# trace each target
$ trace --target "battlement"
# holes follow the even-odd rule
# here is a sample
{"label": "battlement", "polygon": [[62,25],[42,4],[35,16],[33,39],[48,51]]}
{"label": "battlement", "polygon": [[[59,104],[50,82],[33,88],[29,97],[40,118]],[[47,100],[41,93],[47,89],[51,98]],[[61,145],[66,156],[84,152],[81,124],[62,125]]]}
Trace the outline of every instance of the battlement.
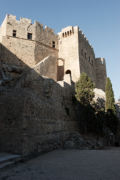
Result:
{"label": "battlement", "polygon": [[18,19],[17,21],[16,16],[9,14],[7,14],[6,17],[8,22],[11,21],[15,22],[16,20],[16,23],[23,23],[32,24],[32,20],[27,18],[20,17],[19,21]]}
{"label": "battlement", "polygon": [[99,57],[101,58],[96,58],[96,62],[99,64],[103,65],[107,64],[105,62],[105,58],[103,58]]}
{"label": "battlement", "polygon": [[25,25],[26,27],[27,24],[32,25],[38,28],[40,28],[40,30],[41,30],[48,33],[54,33],[54,30],[51,28],[45,25],[44,27],[43,24],[38,23],[40,22],[34,21],[34,22],[33,24],[31,19],[21,17],[21,18],[17,20],[16,17],[16,16],[9,14],[11,15],[6,15],[7,23],[9,23],[7,24],[12,23],[11,25],[14,25],[15,23],[19,25],[20,23],[22,27],[23,26]]}
{"label": "battlement", "polygon": [[[105,68],[105,58],[99,58],[95,59],[95,55],[94,50],[92,46],[83,32],[78,26],[69,26],[64,28],[57,34],[55,34],[53,29],[47,26],[45,26],[37,21],[32,22],[32,20],[27,18],[23,18],[16,19],[16,16],[12,15],[6,15],[6,16],[0,28],[0,42],[16,56],[26,64],[31,67],[37,63],[41,61],[48,56],[54,56],[59,59],[63,59],[61,67],[58,62],[58,70],[59,73],[55,76],[64,78],[65,74],[69,72],[72,74],[72,79],[74,82],[78,80],[82,72],[86,72],[90,78],[96,83],[100,75],[104,82],[106,75]],[[102,83],[99,79],[99,84],[103,84]],[[105,88],[101,85],[102,89]],[[58,75],[60,72],[60,76]]]}
{"label": "battlement", "polygon": [[63,28],[60,33],[58,33],[60,37],[65,38],[65,37],[69,37],[69,36],[73,35],[78,32],[79,27],[77,26],[72,27],[74,26],[69,26],[64,28]]}
{"label": "battlement", "polygon": [[[45,32],[46,34],[46,32],[49,33],[55,34],[53,29],[45,25],[45,26],[37,21],[34,22],[34,23],[36,27],[37,28],[41,31]],[[56,34],[56,36],[57,36],[57,35]]]}
{"label": "battlement", "polygon": [[[33,20],[26,18],[21,18],[17,20],[15,15],[7,15],[6,16],[0,28],[0,36],[4,37],[4,36],[16,38],[35,41],[42,43],[43,43],[48,46],[52,47],[57,48],[57,42],[58,36],[55,34],[53,29],[48,27],[49,26],[44,26],[38,22],[36,20],[33,24],[32,21]],[[1,39],[0,37],[0,41],[2,41]]]}
{"label": "battlement", "polygon": [[83,40],[81,41],[85,41],[87,47],[88,46],[89,47],[94,55],[95,56],[94,50],[92,46],[89,41],[85,35],[82,30],[79,29],[79,35],[80,41]]}

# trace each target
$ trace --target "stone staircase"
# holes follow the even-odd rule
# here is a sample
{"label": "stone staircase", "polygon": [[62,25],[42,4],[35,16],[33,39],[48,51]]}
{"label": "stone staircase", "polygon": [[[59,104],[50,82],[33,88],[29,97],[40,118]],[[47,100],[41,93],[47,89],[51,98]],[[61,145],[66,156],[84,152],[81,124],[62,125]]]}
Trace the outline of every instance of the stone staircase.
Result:
{"label": "stone staircase", "polygon": [[1,169],[14,164],[21,160],[21,155],[12,154],[4,153],[0,153],[0,169]]}

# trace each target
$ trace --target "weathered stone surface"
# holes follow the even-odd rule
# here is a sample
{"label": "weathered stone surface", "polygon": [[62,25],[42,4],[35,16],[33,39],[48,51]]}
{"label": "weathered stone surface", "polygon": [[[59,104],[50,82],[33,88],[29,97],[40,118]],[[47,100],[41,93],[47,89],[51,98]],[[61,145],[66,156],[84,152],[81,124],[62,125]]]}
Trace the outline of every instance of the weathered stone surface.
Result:
{"label": "weathered stone surface", "polygon": [[24,154],[37,153],[37,152],[48,151],[55,149],[62,145],[64,141],[68,136],[69,132],[71,132],[77,129],[77,122],[75,117],[74,106],[72,103],[72,94],[70,86],[61,87],[61,86],[51,79],[41,77],[41,76],[31,69],[30,72],[23,76],[25,77],[19,81],[19,86],[16,88],[10,88],[4,92],[1,87],[0,98],[0,107],[1,111],[0,122],[0,151],[5,151]]}
{"label": "weathered stone surface", "polygon": [[[54,72],[54,79],[60,81],[64,79],[65,74],[71,74],[71,81],[76,82],[79,78],[81,73],[83,72],[87,73],[90,78],[92,79],[98,89],[99,88],[105,90],[106,74],[106,69],[105,60],[102,58],[95,58],[94,50],[87,39],[78,26],[72,27],[74,26],[69,26],[64,28],[57,36],[52,29],[46,26],[45,28],[38,21],[32,24],[30,19],[24,18],[19,19],[21,20],[16,20],[16,17],[12,15],[7,15],[0,28],[0,58],[4,63],[9,64],[22,66],[25,68],[29,67],[32,68],[41,61],[44,61],[45,57],[52,56],[56,57],[57,61],[54,65],[56,66],[57,71]],[[45,62],[43,68],[48,69],[46,64],[45,68]],[[61,61],[63,65],[59,65],[59,61]],[[47,74],[49,78],[49,73],[47,73]]]}
{"label": "weathered stone surface", "polygon": [[[97,87],[104,89],[106,74],[105,62],[100,59],[96,61],[93,49],[84,35],[77,26],[73,27],[72,26],[65,28],[57,35],[56,35],[51,28],[47,27],[43,28],[43,25],[37,22],[32,24],[30,19],[22,18],[16,21],[16,17],[12,15],[7,15],[0,28],[0,108],[1,112],[0,119],[0,151],[7,151],[16,153],[27,154],[51,150],[63,145],[63,142],[68,138],[69,134],[78,129],[78,125],[75,112],[75,106],[73,102],[74,90],[74,83],[79,79],[81,72],[86,72],[91,79],[93,80]],[[78,136],[73,138],[75,140],[68,142],[69,146],[74,146],[81,147],[84,143],[84,139]],[[85,141],[88,145],[92,146],[90,142]],[[54,82],[58,80],[58,83]]]}
{"label": "weathered stone surface", "polygon": [[[16,20],[16,17],[12,15],[7,15],[4,20],[1,26],[0,33],[0,41],[4,47],[2,49],[1,60],[10,64],[14,62],[15,63],[21,65],[19,59],[25,64],[30,67],[32,67],[37,63],[46,57],[50,55],[57,56],[58,52],[57,49],[57,35],[55,35],[52,29],[48,28],[49,27],[43,28],[43,27],[40,23],[36,22],[32,24],[30,19],[24,18],[19,19],[21,20]],[[55,42],[55,46],[56,48],[52,48],[52,44],[53,40]],[[32,35],[31,39],[28,39],[28,33]],[[16,31],[16,35],[14,37],[13,32]],[[12,55],[8,52],[10,51],[14,56],[10,56]]]}
{"label": "weathered stone surface", "polygon": [[33,69],[34,71],[41,75],[55,80],[56,82],[57,78],[56,80],[57,69],[57,65],[56,67],[57,62],[57,58],[53,56],[49,56],[47,57],[41,61],[37,64],[35,66]]}
{"label": "weathered stone surface", "polygon": [[77,132],[73,132],[75,133],[70,134],[68,138],[65,142],[63,147],[65,148],[63,149],[99,149],[104,147],[105,145],[103,140],[101,139],[102,140],[95,139],[95,137],[82,136],[82,135]]}
{"label": "weathered stone surface", "polygon": [[101,89],[94,88],[96,89],[94,89],[95,97],[93,99],[97,107],[97,108],[101,109],[102,107],[104,110],[105,106],[105,101],[106,97],[105,96],[105,92]]}

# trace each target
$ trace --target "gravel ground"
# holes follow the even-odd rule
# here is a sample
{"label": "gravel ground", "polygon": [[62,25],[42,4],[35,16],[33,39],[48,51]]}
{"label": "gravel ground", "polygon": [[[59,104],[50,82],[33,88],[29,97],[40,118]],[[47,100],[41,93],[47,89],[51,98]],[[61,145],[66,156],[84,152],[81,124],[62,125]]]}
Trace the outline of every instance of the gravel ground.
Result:
{"label": "gravel ground", "polygon": [[17,164],[16,166],[5,169],[0,170],[0,180],[120,180],[120,149],[112,149],[108,150],[57,150],[40,156],[36,158],[26,162]]}

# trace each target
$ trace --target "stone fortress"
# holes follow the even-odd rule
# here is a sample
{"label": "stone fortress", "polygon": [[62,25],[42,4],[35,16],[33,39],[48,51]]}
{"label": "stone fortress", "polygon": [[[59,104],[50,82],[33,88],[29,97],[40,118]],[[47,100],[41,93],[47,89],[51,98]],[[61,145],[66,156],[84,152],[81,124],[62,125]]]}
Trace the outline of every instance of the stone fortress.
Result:
{"label": "stone fortress", "polygon": [[[73,27],[71,26],[65,28],[59,33],[56,35],[52,29],[46,26],[44,29],[43,25],[38,22],[34,22],[34,24],[32,24],[30,19],[22,18],[20,20],[16,20],[16,17],[12,15],[7,15],[0,28],[0,44],[1,42],[0,57],[2,64],[13,64],[17,66],[21,66],[26,65],[31,68],[35,68],[41,75],[46,76],[55,80],[56,81],[63,81],[65,74],[70,74],[72,81],[75,82],[79,79],[81,73],[83,72],[87,73],[90,78],[92,79],[95,84],[96,88],[105,90],[106,72],[105,60],[102,58],[95,58],[94,50],[83,33],[78,26]],[[15,57],[11,56],[6,51],[2,49],[2,45],[15,55]]]}
{"label": "stone fortress", "polygon": [[75,107],[73,99],[74,93],[74,84],[79,78],[81,73],[85,71],[95,84],[96,88],[105,90],[106,72],[105,58],[96,58],[92,47],[83,33],[78,26],[71,26],[64,28],[60,33],[55,34],[53,30],[47,26],[43,27],[43,25],[38,22],[31,23],[31,19],[21,18],[18,21],[14,15],[6,15],[6,16],[0,28],[0,108],[1,112],[0,119],[0,151],[4,151],[26,155],[35,152],[40,152],[54,149],[64,142],[71,132],[78,130],[78,125]]}

